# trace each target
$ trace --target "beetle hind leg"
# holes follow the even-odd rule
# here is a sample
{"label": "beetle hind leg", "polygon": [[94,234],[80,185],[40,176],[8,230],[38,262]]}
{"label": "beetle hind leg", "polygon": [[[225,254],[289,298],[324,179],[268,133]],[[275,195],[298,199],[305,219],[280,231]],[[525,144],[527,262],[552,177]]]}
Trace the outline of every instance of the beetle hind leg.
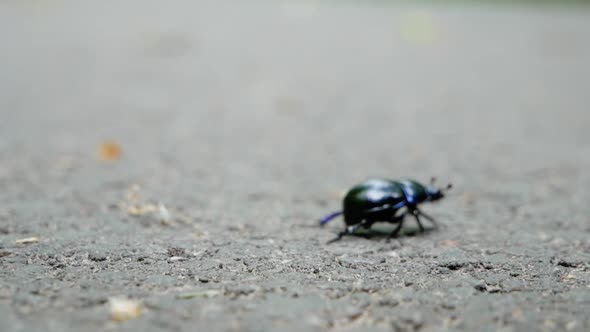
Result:
{"label": "beetle hind leg", "polygon": [[395,229],[390,233],[389,238],[393,238],[397,236],[402,228],[404,220],[404,218],[406,214],[406,212],[405,212],[400,215],[396,217],[389,221],[392,223],[397,223],[397,225]]}
{"label": "beetle hind leg", "polygon": [[403,220],[404,219],[400,220],[398,224],[394,230],[389,234],[389,238],[391,239],[392,238],[397,237],[403,225]]}

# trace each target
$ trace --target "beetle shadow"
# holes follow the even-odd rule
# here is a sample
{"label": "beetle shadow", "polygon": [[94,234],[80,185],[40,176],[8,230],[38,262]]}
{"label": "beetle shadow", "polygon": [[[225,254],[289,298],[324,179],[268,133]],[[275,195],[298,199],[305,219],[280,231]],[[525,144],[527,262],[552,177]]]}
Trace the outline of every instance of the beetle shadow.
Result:
{"label": "beetle shadow", "polygon": [[[395,225],[390,226],[386,225],[374,225],[369,229],[362,229],[350,235],[357,237],[360,237],[368,239],[378,239],[389,238],[391,233],[395,229]],[[424,226],[424,232],[421,232],[419,226],[408,226],[404,225],[398,234],[393,238],[395,239],[418,236],[424,236],[428,234],[437,230],[437,228],[430,226],[431,227]]]}

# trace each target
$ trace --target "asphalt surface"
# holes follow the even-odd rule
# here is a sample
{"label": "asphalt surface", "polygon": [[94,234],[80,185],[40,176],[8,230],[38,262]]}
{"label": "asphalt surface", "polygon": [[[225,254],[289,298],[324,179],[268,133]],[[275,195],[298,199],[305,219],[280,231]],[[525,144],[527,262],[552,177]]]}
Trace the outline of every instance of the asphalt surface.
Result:
{"label": "asphalt surface", "polygon": [[[590,93],[590,10],[586,8],[405,5],[271,2],[259,3],[124,1],[116,5],[95,1],[5,1],[0,4],[0,331],[268,331],[272,330],[459,331],[590,330]],[[443,201],[423,207],[444,226],[419,235],[411,219],[398,239],[386,241],[387,226],[379,226],[368,238],[356,236],[326,245],[344,225],[339,219],[320,229],[317,219],[340,207],[342,193],[355,183],[373,176],[451,182],[456,186]],[[114,299],[128,298],[140,307],[120,322],[112,315]],[[123,149],[119,159],[116,154],[97,158],[97,148],[110,139]]]}

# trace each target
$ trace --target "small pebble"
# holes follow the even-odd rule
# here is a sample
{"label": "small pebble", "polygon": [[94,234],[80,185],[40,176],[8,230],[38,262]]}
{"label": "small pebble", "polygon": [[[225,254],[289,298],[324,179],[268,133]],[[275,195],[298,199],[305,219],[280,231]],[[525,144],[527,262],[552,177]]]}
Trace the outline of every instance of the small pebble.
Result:
{"label": "small pebble", "polygon": [[378,303],[379,306],[394,307],[398,305],[399,305],[399,301],[395,299],[387,298],[383,298],[385,299],[381,299]]}
{"label": "small pebble", "polygon": [[481,292],[485,292],[487,290],[487,286],[485,284],[481,283],[474,285],[474,287],[475,289]]}
{"label": "small pebble", "polygon": [[171,247],[167,249],[167,253],[169,257],[181,256],[185,256],[186,254],[186,252],[184,248],[176,247]]}
{"label": "small pebble", "polygon": [[108,258],[105,255],[97,253],[90,253],[88,257],[91,261],[99,262],[104,261]]}

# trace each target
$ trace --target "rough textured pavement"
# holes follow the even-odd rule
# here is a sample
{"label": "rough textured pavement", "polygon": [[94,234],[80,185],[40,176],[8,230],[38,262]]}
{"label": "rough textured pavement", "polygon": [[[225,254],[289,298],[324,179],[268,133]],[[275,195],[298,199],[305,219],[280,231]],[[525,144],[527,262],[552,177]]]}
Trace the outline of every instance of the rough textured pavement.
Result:
{"label": "rough textured pavement", "polygon": [[[272,2],[243,5],[185,1],[174,2],[126,1],[115,5],[78,1],[3,1],[0,8],[0,331],[155,331],[160,329],[215,331],[323,330],[406,331],[474,330],[489,331],[562,330],[590,330],[590,112],[590,9],[578,8],[372,6]],[[401,237],[388,243],[378,228],[371,238],[350,237],[329,246],[324,243],[343,227],[340,219],[320,229],[316,219],[339,207],[343,190],[369,176],[411,177],[427,182],[432,174],[456,187],[440,204],[423,207],[445,226],[420,235],[410,220]],[[124,297],[141,303],[140,317],[120,323],[110,321],[110,299]],[[103,163],[95,158],[98,145],[109,138],[123,148],[122,159]],[[36,236],[38,243],[15,243]]]}

